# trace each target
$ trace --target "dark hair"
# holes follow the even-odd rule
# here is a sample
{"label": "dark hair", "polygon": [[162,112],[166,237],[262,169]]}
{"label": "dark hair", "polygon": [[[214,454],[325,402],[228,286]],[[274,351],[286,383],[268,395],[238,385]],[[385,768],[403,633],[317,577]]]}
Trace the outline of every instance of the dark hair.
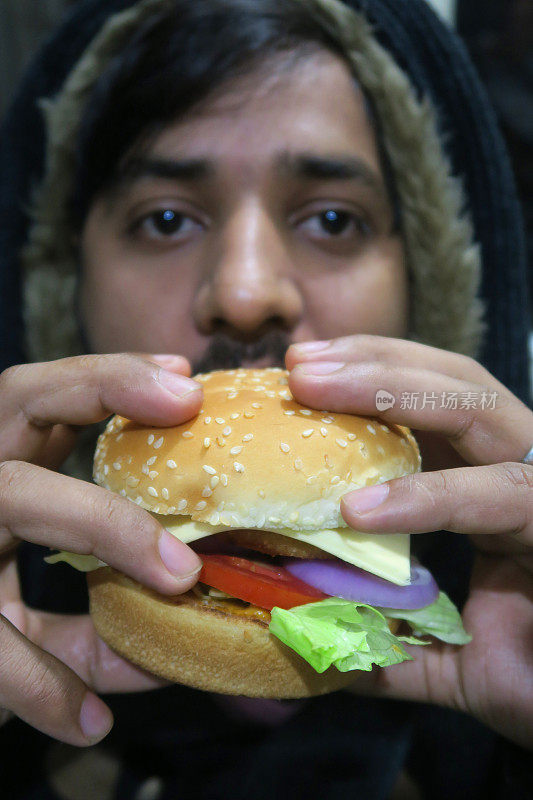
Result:
{"label": "dark hair", "polygon": [[[113,57],[99,78],[87,103],[81,122],[76,155],[77,159],[70,205],[73,229],[79,232],[93,200],[116,182],[127,167],[127,157],[136,145],[149,139],[209,96],[225,82],[249,73],[253,68],[283,53],[299,60],[320,48],[328,50],[348,63],[341,43],[329,32],[319,9],[311,11],[309,6],[295,0],[173,0],[148,17],[125,47]],[[387,183],[391,171],[385,168]]]}

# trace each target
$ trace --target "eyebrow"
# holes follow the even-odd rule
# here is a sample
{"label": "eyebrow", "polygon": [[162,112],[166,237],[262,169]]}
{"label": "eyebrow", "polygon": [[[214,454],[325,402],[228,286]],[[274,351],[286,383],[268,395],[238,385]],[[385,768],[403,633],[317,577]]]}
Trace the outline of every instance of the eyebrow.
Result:
{"label": "eyebrow", "polygon": [[[361,183],[382,198],[387,198],[386,187],[379,173],[359,157],[350,155],[318,155],[310,153],[298,153],[282,152],[274,161],[276,171],[284,177],[306,181],[341,181]],[[189,159],[185,158],[139,157],[130,161],[119,173],[114,182],[114,191],[123,192],[142,179],[155,178],[192,183],[215,179],[217,171],[216,162],[206,158]]]}

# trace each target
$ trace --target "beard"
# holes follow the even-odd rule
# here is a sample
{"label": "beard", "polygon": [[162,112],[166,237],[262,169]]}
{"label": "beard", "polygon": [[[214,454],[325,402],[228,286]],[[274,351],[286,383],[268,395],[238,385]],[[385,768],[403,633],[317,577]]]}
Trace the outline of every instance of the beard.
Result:
{"label": "beard", "polygon": [[286,351],[291,343],[288,334],[281,330],[272,330],[253,342],[244,342],[220,333],[214,335],[203,356],[192,363],[192,375],[208,372],[219,369],[234,369],[248,362],[252,365],[261,359],[266,359],[269,366],[283,368]]}

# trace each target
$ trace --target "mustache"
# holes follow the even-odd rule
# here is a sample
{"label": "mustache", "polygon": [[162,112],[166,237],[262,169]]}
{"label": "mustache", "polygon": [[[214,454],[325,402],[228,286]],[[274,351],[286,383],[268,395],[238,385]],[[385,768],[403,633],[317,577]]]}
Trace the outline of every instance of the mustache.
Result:
{"label": "mustache", "polygon": [[215,334],[203,356],[192,363],[192,374],[208,372],[219,369],[231,369],[238,368],[245,361],[252,362],[267,357],[272,362],[271,366],[284,368],[285,353],[291,343],[288,334],[280,330],[273,330],[268,332],[256,341],[247,343],[233,338],[222,333]]}

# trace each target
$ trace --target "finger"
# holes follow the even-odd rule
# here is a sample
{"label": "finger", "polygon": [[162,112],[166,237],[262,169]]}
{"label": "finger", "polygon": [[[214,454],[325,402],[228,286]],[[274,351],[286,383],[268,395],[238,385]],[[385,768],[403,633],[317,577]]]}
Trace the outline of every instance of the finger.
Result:
{"label": "finger", "polygon": [[130,354],[110,354],[73,357],[54,362],[22,365],[8,369],[0,377],[0,424],[2,431],[0,458],[5,460],[18,459],[30,460],[36,455],[42,454],[44,437],[49,437],[50,426],[58,424],[73,426],[85,425],[100,421],[114,412],[143,424],[164,426],[178,424],[198,413],[202,397],[201,384]]}
{"label": "finger", "polygon": [[[377,416],[386,421],[445,435],[460,455],[468,464],[488,464],[497,462],[521,460],[533,438],[533,413],[511,393],[501,395],[490,386],[454,379],[429,369],[394,367],[373,362],[358,364],[331,363],[331,372],[324,372],[326,362],[299,364],[289,375],[289,386],[297,401],[313,407],[330,411]],[[385,392],[393,398],[392,407],[376,409],[376,395],[381,396]]]}
{"label": "finger", "polygon": [[409,340],[365,334],[357,334],[321,342],[304,342],[291,345],[286,354],[286,368],[291,370],[301,363],[322,361],[350,363],[360,363],[377,362],[397,367],[426,368],[429,363],[434,370],[454,378],[482,383],[491,380],[501,390],[505,389],[481,364],[467,356]]}
{"label": "finger", "polygon": [[381,484],[356,490],[343,496],[341,500],[341,514],[350,527],[361,531],[381,533],[419,533],[443,530],[467,534],[512,534],[515,541],[533,546],[533,467],[511,462],[482,467],[472,467],[428,473],[416,473]]}
{"label": "finger", "polygon": [[157,677],[123,659],[109,648],[97,634],[90,615],[68,615],[54,614],[33,610],[27,610],[28,622],[28,637],[40,647],[58,658],[76,672],[96,693],[112,693],[150,690],[169,685],[167,681]]}
{"label": "finger", "polygon": [[80,678],[64,664],[52,655],[41,650],[26,638],[6,619],[0,615],[0,706],[11,711],[32,726],[52,737],[76,746],[88,746],[102,739],[111,729],[113,722],[112,714],[105,704],[88,689]]}
{"label": "finger", "polygon": [[100,487],[72,478],[54,473],[24,462],[4,462],[0,467],[0,529],[13,537],[49,547],[81,554],[91,554],[144,584],[165,594],[180,593],[187,590],[196,582],[201,561],[192,550],[165,530],[152,515],[125,499]]}

